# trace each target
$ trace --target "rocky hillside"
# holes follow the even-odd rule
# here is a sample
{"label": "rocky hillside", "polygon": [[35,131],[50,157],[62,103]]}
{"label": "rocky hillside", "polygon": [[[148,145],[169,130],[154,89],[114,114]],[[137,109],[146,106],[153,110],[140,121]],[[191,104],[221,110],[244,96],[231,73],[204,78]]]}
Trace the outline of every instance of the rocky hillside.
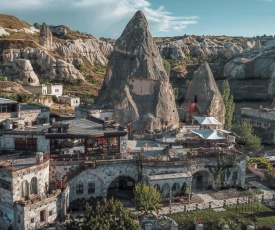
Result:
{"label": "rocky hillside", "polygon": [[183,36],[183,37],[156,39],[162,56],[169,62],[171,69],[170,76],[172,85],[177,93],[177,98],[179,102],[183,102],[187,87],[193,77],[194,72],[198,69],[199,65],[202,61],[207,61],[209,64],[217,83],[221,84],[223,80],[228,79],[230,83],[232,92],[236,103],[237,112],[239,112],[239,107],[246,106],[257,107],[260,105],[272,106],[271,104],[275,97],[275,75],[274,68],[275,64],[274,60],[275,40],[273,37],[266,36],[250,38],[238,37],[221,37],[205,36],[201,37],[195,36]]}
{"label": "rocky hillside", "polygon": [[[112,45],[105,41],[97,39],[90,35],[78,33],[65,26],[53,26],[49,28],[46,24],[41,25],[35,24],[36,28],[31,26],[27,23],[22,21],[15,17],[7,15],[0,15],[0,76],[4,76],[9,81],[14,81],[20,84],[37,85],[50,82],[64,83],[65,93],[70,93],[74,92],[83,98],[90,98],[95,96],[102,83],[104,73],[103,69],[106,65],[108,61],[106,57],[112,52]],[[81,85],[85,86],[85,91],[74,90],[73,84],[77,81],[82,81]]]}

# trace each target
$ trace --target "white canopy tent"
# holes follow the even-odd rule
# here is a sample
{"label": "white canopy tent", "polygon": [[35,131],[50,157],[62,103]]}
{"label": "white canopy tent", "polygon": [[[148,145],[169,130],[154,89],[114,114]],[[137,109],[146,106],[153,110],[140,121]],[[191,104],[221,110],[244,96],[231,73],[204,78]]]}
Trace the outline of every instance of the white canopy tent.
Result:
{"label": "white canopy tent", "polygon": [[223,125],[222,123],[215,118],[213,117],[200,117],[194,116],[194,119],[197,120],[200,125]]}
{"label": "white canopy tent", "polygon": [[202,139],[213,140],[219,140],[226,139],[220,132],[216,130],[207,129],[201,130],[197,130],[198,129],[194,130],[191,130],[192,133],[196,134],[202,138]]}

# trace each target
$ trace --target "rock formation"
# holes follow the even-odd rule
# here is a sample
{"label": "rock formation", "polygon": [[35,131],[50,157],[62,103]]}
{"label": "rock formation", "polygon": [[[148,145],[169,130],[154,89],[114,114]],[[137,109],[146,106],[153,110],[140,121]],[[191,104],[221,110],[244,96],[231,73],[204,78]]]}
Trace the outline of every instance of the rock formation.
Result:
{"label": "rock formation", "polygon": [[0,26],[0,37],[7,36],[11,35],[8,33],[8,31],[7,33],[5,29]]}
{"label": "rock formation", "polygon": [[[225,114],[226,112],[223,100],[219,90],[217,86],[210,68],[208,64],[205,62],[200,65],[199,69],[195,72],[194,76],[189,86],[186,94],[184,103],[183,108],[185,112],[185,121],[190,122],[193,116],[210,116],[214,117],[224,124],[225,120]],[[189,107],[191,103],[196,103],[196,110],[193,112],[189,111]]]}
{"label": "rock formation", "polygon": [[108,62],[108,61],[106,57],[108,55],[112,52],[112,46],[106,42],[105,41],[101,41],[97,39],[87,39],[85,40],[79,39],[77,40],[73,40],[65,42],[67,43],[61,44],[54,44],[59,55],[61,55],[64,59],[65,60],[70,63],[78,63],[80,64],[84,62],[83,59],[88,60],[92,65],[94,62],[98,62],[105,66]]}
{"label": "rock formation", "polygon": [[48,49],[52,49],[52,34],[50,28],[44,23],[43,23],[40,30],[39,43],[41,45]]}
{"label": "rock formation", "polygon": [[106,107],[114,109],[114,120],[123,125],[131,124],[132,131],[147,130],[151,131],[158,130],[165,127],[171,128],[177,126],[179,121],[177,109],[175,103],[175,97],[166,72],[163,66],[162,60],[157,47],[154,43],[151,35],[148,29],[148,25],[145,17],[141,11],[138,11],[128,23],[119,39],[115,42],[114,50],[111,55],[106,74],[103,86],[97,99],[97,103]]}
{"label": "rock formation", "polygon": [[34,68],[38,70],[39,74],[42,74],[50,79],[62,78],[65,79],[69,78],[74,79],[79,79],[84,80],[84,78],[80,72],[75,68],[73,64],[65,62],[64,60],[55,58],[46,51],[36,48],[32,48],[28,47],[21,49],[8,49],[4,50],[3,54],[3,58],[4,74],[10,78],[19,82],[23,82],[27,84],[34,85],[40,84],[39,83],[37,76],[33,69]]}
{"label": "rock formation", "polygon": [[162,56],[169,59],[183,59],[187,56],[191,55],[192,56],[198,56],[205,57],[214,56],[218,54],[223,52],[228,51],[230,55],[239,54],[243,52],[243,48],[241,46],[237,45],[232,42],[218,41],[214,39],[207,38],[203,38],[203,40],[198,41],[191,37],[187,37],[182,39],[171,41],[168,43],[163,44],[161,43],[158,45]]}
{"label": "rock formation", "polygon": [[244,53],[228,62],[224,67],[224,75],[230,82],[231,87],[231,91],[234,96],[234,99],[240,101],[265,101],[275,97],[274,91],[272,90],[274,81],[273,79],[274,67],[275,49],[274,51],[275,43],[273,47],[272,47],[270,42],[270,48],[260,49],[255,49],[248,52]]}

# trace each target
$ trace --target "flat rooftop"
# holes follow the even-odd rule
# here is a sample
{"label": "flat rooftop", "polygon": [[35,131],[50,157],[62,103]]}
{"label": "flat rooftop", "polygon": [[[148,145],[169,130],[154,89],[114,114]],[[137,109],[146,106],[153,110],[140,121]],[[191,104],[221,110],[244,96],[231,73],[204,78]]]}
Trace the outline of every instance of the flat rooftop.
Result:
{"label": "flat rooftop", "polygon": [[17,105],[18,102],[14,100],[3,98],[0,97],[0,104],[15,104],[16,103]]}
{"label": "flat rooftop", "polygon": [[32,153],[15,151],[16,152],[10,153],[12,152],[4,152],[0,154],[0,167],[9,167],[9,169],[15,170],[23,168],[36,164],[36,153]]}
{"label": "flat rooftop", "polygon": [[173,179],[190,178],[193,176],[186,173],[171,173],[173,174],[168,174],[152,175],[148,176],[148,179],[151,181],[168,180]]}
{"label": "flat rooftop", "polygon": [[48,111],[50,110],[49,107],[44,106],[35,104],[20,104],[20,108],[21,112],[23,110],[35,110],[40,109],[44,111]]}

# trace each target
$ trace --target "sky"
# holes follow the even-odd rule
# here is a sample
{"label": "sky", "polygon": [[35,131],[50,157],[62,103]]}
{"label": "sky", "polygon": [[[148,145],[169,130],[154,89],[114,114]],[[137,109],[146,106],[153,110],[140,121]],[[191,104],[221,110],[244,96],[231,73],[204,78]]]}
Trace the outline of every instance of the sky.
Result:
{"label": "sky", "polygon": [[65,25],[73,29],[85,33],[91,34],[95,37],[118,38],[121,34],[128,21],[130,20],[136,11],[142,10],[148,21],[150,31],[154,37],[163,37],[189,35],[214,35],[243,36],[250,37],[260,35],[275,35],[275,0],[170,0],[0,0],[0,13],[13,15],[32,24],[36,22],[40,24],[45,22],[49,25]]}

